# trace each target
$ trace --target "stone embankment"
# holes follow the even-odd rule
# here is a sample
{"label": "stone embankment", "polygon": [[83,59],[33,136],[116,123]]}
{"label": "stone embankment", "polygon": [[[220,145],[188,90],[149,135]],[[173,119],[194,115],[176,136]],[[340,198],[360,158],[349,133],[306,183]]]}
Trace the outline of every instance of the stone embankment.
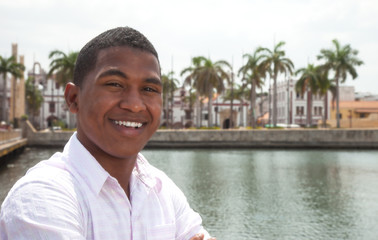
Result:
{"label": "stone embankment", "polygon": [[[148,148],[345,148],[354,149],[358,148],[369,149],[378,149],[378,129],[270,129],[268,130],[160,130],[156,132],[146,146]],[[62,131],[53,131],[36,132],[27,121],[24,129],[25,137],[27,137],[29,146],[63,146],[72,134],[72,132]]]}

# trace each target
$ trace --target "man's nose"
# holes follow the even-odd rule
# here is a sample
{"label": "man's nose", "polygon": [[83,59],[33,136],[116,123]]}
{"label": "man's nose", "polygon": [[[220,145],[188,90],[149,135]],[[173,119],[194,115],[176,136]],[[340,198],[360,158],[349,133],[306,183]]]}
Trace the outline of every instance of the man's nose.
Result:
{"label": "man's nose", "polygon": [[128,110],[132,112],[138,112],[146,110],[146,106],[142,97],[138,90],[134,89],[128,89],[130,90],[124,92],[120,103],[120,107],[123,109]]}

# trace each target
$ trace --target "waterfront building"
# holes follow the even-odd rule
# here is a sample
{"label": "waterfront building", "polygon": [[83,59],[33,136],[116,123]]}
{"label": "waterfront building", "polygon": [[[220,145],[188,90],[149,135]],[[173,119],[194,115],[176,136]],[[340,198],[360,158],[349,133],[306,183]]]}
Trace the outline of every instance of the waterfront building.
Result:
{"label": "waterfront building", "polygon": [[[209,118],[208,99],[206,98],[196,100],[191,107],[188,98],[189,92],[181,88],[174,92],[173,101],[169,103],[169,108],[168,119],[167,116],[167,110],[163,108],[163,113],[161,117],[161,125],[165,127],[167,126],[175,129],[197,127],[207,127]],[[242,102],[236,99],[233,100],[232,114],[231,118],[231,103],[229,100],[225,100],[223,95],[214,94],[213,98],[212,111],[213,126],[221,128],[242,127],[246,127],[248,124],[248,114],[250,114],[250,104],[247,100]],[[265,106],[264,101],[258,99],[256,102],[262,106]],[[260,107],[256,114],[256,120],[261,114]]]}
{"label": "waterfront building", "polygon": [[378,101],[378,94],[373,94],[369,92],[356,92],[355,95],[355,100],[358,101]]}
{"label": "waterfront building", "polygon": [[[285,81],[277,82],[277,123],[283,125],[291,125],[293,124],[303,126],[312,126],[317,125],[320,120],[324,119],[328,119],[330,113],[328,108],[331,97],[330,92],[326,96],[322,96],[318,94],[314,94],[309,91],[302,93],[296,91],[295,88],[296,80],[290,79]],[[269,104],[270,108],[269,112],[271,113],[273,108],[273,101],[271,100]],[[273,92],[273,88],[270,88],[270,95],[272,96]]]}
{"label": "waterfront building", "polygon": [[0,76],[0,117],[1,121],[8,122],[9,122],[9,118],[10,100],[11,95],[10,97],[11,90],[10,92],[11,79],[7,77],[6,81],[7,81],[6,99],[6,103],[5,105],[6,107],[5,116],[3,116],[3,103],[2,105],[3,98],[4,80],[2,73]]}
{"label": "waterfront building", "polygon": [[[364,101],[358,100],[360,101],[340,101],[339,105],[340,111],[340,128],[378,128],[378,101]],[[333,104],[331,107],[331,118],[326,123],[331,127],[336,127],[336,108]]]}
{"label": "waterfront building", "polygon": [[37,61],[33,66],[32,70],[28,72],[28,77],[33,77],[34,81],[33,80],[34,87],[40,90],[43,97],[43,101],[39,113],[39,115],[34,118],[30,116],[32,121],[34,125],[37,129],[43,129],[50,128],[54,126],[58,126],[68,128],[76,128],[76,118],[69,112],[65,102],[64,93],[65,86],[62,86],[55,81],[54,76],[48,77],[44,69],[42,69],[40,65]]}

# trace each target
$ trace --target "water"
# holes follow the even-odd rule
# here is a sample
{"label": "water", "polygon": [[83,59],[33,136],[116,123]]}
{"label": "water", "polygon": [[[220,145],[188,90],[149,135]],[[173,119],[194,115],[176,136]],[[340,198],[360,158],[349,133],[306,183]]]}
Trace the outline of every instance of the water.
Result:
{"label": "water", "polygon": [[[351,239],[378,239],[378,151],[312,150],[211,150],[195,149],[193,150],[144,150],[143,153],[152,164],[166,172],[185,193],[192,207],[202,215],[205,227],[219,240],[226,239]],[[22,154],[12,159],[0,169],[0,180],[1,186],[0,201],[2,201],[10,187],[30,167],[41,159],[47,158],[58,149],[26,149]]]}

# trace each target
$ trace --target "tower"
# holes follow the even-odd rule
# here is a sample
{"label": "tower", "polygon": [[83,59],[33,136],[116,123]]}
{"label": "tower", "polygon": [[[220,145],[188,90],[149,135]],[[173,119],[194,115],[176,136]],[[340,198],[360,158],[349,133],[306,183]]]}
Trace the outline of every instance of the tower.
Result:
{"label": "tower", "polygon": [[[25,113],[25,89],[24,70],[22,73],[22,78],[18,79],[12,76],[11,79],[10,94],[10,98],[9,121],[12,122],[16,128],[18,125],[18,121]],[[14,43],[12,45],[12,54],[17,62],[24,65],[24,55],[18,56],[18,45]]]}

